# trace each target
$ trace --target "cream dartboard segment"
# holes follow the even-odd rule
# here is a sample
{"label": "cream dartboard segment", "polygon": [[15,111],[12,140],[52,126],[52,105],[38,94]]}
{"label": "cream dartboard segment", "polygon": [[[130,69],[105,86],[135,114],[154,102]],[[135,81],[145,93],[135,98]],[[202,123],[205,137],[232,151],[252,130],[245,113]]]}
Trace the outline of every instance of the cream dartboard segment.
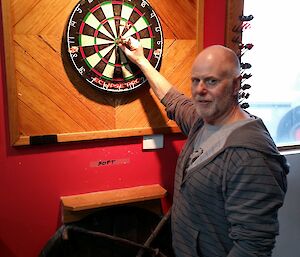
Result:
{"label": "cream dartboard segment", "polygon": [[155,68],[159,69],[162,57],[163,41],[162,27],[157,15],[148,2],[143,0],[118,0],[114,1],[89,0],[85,1],[80,1],[75,7],[70,15],[66,29],[66,40],[67,50],[73,67],[82,78],[93,87],[107,91],[114,92],[118,92],[129,91],[139,87],[146,82],[146,79],[138,67],[129,61],[118,45],[120,38],[132,37],[140,41],[144,49],[144,53],[146,57]]}

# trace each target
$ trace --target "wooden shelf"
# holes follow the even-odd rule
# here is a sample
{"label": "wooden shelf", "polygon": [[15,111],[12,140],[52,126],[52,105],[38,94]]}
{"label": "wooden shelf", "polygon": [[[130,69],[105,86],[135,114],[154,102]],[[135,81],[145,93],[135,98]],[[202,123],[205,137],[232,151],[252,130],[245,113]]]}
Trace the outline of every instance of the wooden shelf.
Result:
{"label": "wooden shelf", "polygon": [[63,223],[79,220],[84,217],[100,208],[118,205],[128,204],[141,202],[144,206],[145,201],[154,202],[150,200],[155,200],[163,198],[167,192],[164,188],[157,184],[149,185],[105,191],[95,192],[61,197],[63,217]]}

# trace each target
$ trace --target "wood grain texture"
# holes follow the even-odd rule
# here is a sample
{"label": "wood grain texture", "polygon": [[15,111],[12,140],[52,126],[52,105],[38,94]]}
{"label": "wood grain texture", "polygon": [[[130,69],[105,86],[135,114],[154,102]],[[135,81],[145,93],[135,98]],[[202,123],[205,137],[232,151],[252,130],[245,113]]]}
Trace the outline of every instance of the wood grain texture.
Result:
{"label": "wood grain texture", "polygon": [[141,201],[163,198],[167,192],[164,188],[157,184],[153,184],[155,185],[150,185],[119,189],[106,191],[95,192],[83,194],[69,196],[65,196],[61,197],[61,201],[64,209],[74,211],[78,211],[95,208],[124,204]]}
{"label": "wood grain texture", "polygon": [[[30,144],[30,138],[36,136],[57,135],[57,141],[60,142],[143,135],[158,133],[176,133],[180,130],[175,124],[167,118],[163,107],[153,94],[148,85],[144,85],[135,91],[121,95],[115,95],[97,90],[84,83],[79,78],[71,81],[62,46],[62,39],[66,23],[72,10],[79,1],[42,0],[14,1],[2,0],[4,27],[8,94],[11,141],[13,145],[23,145]],[[203,23],[203,0],[179,0],[171,1],[149,0],[150,4],[158,14],[162,23],[165,41],[161,72],[169,80],[181,91],[190,96],[190,71],[195,55],[201,50],[203,37]],[[202,9],[197,11],[197,7]]]}
{"label": "wood grain texture", "polygon": [[62,222],[67,223],[77,221],[85,217],[90,214],[100,210],[106,207],[119,205],[135,206],[141,208],[146,209],[159,215],[163,214],[162,213],[161,202],[161,198],[165,196],[167,192],[164,188],[157,184],[152,185],[142,186],[135,187],[111,190],[107,191],[93,192],[84,194],[65,196],[61,196]]}
{"label": "wood grain texture", "polygon": [[10,142],[13,146],[17,142],[20,136],[19,118],[17,100],[17,86],[15,82],[15,65],[13,43],[12,29],[11,10],[10,1],[1,1],[2,7],[3,34],[4,36],[5,60],[5,65],[6,73],[5,80],[7,88],[8,102],[9,122],[9,126]]}
{"label": "wood grain texture", "polygon": [[166,31],[165,38],[169,38],[169,33],[173,36],[170,38],[183,39],[196,39],[197,19],[197,1],[193,0],[173,0],[171,1],[151,0],[149,1],[165,25],[164,31]]}
{"label": "wood grain texture", "polygon": [[227,12],[226,31],[225,36],[226,34],[225,42],[226,46],[230,48],[235,51],[235,52],[238,56],[240,53],[239,45],[242,41],[242,31],[234,31],[237,29],[241,28],[242,24],[242,22],[239,17],[243,15],[243,13],[244,1],[242,0],[237,1],[233,0],[228,0],[227,3]]}

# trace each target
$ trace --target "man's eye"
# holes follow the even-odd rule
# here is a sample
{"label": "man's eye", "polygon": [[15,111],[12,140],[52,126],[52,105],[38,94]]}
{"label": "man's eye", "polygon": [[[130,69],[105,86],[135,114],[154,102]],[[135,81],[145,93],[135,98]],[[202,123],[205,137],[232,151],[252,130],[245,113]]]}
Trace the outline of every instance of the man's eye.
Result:
{"label": "man's eye", "polygon": [[196,78],[192,78],[192,84],[195,85],[199,84],[200,80],[201,79]]}
{"label": "man's eye", "polygon": [[205,80],[205,84],[209,86],[213,86],[217,84],[218,82],[218,80],[213,78],[209,78]]}

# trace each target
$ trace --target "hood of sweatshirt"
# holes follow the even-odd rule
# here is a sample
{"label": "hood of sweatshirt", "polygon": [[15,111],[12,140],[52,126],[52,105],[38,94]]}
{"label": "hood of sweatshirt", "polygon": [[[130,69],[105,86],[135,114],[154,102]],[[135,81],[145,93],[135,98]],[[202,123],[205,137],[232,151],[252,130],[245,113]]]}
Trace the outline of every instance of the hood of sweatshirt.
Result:
{"label": "hood of sweatshirt", "polygon": [[242,147],[251,149],[259,151],[267,155],[271,155],[275,157],[281,164],[287,174],[289,171],[289,166],[285,157],[279,153],[279,152],[269,132],[263,122],[260,118],[255,117],[253,120],[238,128],[231,133],[228,138],[225,144],[225,147]]}

